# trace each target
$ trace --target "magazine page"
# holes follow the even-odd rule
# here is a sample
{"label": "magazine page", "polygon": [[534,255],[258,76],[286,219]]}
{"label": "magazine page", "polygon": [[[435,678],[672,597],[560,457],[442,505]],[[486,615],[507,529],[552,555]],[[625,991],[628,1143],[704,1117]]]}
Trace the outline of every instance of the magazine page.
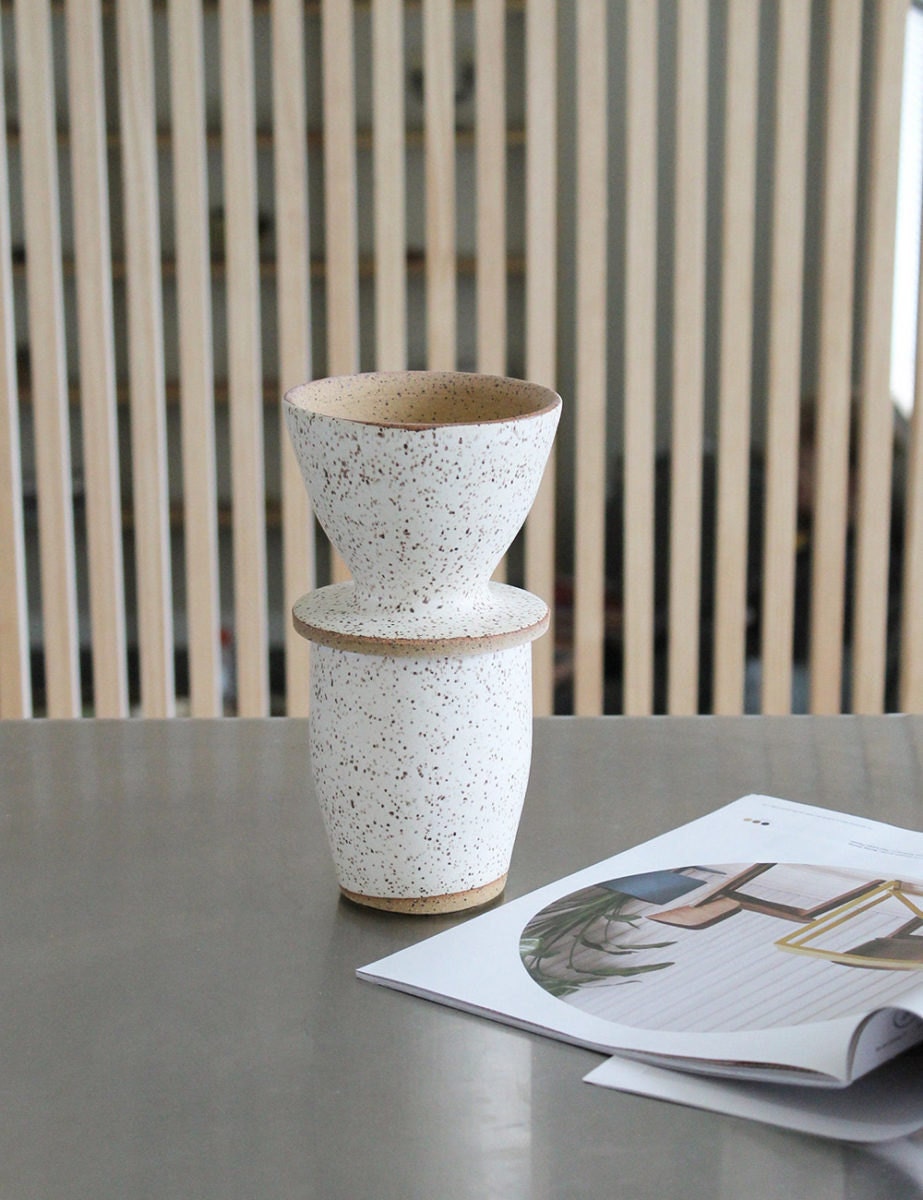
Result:
{"label": "magazine page", "polygon": [[847,1088],[834,1090],[708,1078],[668,1070],[649,1064],[612,1057],[586,1076],[585,1081],[601,1086],[796,1130],[818,1136],[858,1142],[888,1142],[923,1130],[923,1046],[888,1062]]}
{"label": "magazine page", "polygon": [[[709,1072],[841,1086],[920,1039],[923,1024],[923,834],[767,796],[750,796],[359,970],[361,977],[606,1052],[623,1051]],[[870,1014],[894,1009],[906,1014],[897,1021],[886,1015],[869,1023]]]}

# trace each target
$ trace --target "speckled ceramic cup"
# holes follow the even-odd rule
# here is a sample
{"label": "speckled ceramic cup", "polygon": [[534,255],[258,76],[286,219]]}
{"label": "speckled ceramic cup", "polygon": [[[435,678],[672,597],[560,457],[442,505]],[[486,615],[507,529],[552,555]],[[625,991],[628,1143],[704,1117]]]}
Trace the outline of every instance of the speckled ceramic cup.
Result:
{"label": "speckled ceramic cup", "polygon": [[316,644],[312,656],[311,756],[314,778],[342,891],[363,904],[409,912],[451,911],[488,902],[503,890],[528,777],[531,749],[531,642],[548,627],[547,604],[529,593],[489,580],[533,504],[558,423],[562,401],[553,391],[521,381],[462,373],[405,372],[340,377],[308,383],[287,393],[284,405],[287,426],[317,518],[350,569],[353,579],[311,592],[296,603],[292,616],[299,632]]}

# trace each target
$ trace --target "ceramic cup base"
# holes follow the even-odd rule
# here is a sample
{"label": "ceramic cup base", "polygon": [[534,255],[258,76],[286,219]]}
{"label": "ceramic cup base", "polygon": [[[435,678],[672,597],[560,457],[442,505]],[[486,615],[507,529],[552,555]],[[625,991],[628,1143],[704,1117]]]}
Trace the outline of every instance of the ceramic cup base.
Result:
{"label": "ceramic cup base", "polygon": [[417,915],[430,915],[450,913],[482,907],[502,895],[508,876],[504,874],[497,879],[479,887],[445,895],[414,897],[385,897],[367,896],[352,892],[345,888],[340,888],[341,894],[352,902],[365,907],[398,913]]}
{"label": "ceramic cup base", "polygon": [[410,898],[401,911],[424,911],[414,898],[434,898],[432,911],[447,911],[481,902],[477,894],[508,871],[529,775],[532,733],[530,645],[526,644],[488,654],[435,658],[386,657],[342,651],[314,644],[311,657],[310,754],[315,793],[321,809],[340,886],[356,897]]}

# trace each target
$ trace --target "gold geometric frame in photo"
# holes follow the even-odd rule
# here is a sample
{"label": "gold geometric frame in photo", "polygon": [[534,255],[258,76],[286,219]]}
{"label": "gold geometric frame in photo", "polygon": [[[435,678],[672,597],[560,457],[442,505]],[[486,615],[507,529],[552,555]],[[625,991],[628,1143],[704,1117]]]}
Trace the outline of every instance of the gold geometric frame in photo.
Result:
{"label": "gold geometric frame in photo", "polygon": [[[906,885],[899,879],[872,884],[868,890],[813,920],[805,926],[781,937],[774,943],[781,949],[851,966],[890,970],[923,970],[923,936],[914,936],[912,932],[923,926],[923,907],[911,900],[904,890]],[[890,898],[895,898],[909,911],[909,919],[891,934],[866,941],[847,951],[828,950],[813,944],[835,928],[840,927]]]}

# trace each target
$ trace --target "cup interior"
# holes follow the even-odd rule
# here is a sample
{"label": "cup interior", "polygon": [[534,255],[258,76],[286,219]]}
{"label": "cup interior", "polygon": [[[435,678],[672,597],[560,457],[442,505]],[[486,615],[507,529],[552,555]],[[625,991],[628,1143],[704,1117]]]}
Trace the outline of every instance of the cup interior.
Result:
{"label": "cup interior", "polygon": [[561,400],[552,390],[530,382],[489,375],[459,372],[410,371],[360,374],[327,378],[300,385],[286,393],[285,400],[294,407],[311,413],[369,424],[411,429],[450,424],[477,424],[515,420],[540,415],[557,407]]}

